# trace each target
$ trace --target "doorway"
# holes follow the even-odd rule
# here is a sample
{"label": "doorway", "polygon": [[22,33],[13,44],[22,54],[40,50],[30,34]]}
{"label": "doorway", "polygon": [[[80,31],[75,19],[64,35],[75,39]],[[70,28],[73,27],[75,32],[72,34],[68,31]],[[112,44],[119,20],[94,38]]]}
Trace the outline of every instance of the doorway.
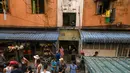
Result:
{"label": "doorway", "polygon": [[72,59],[71,55],[75,55],[75,57],[78,53],[79,43],[79,41],[59,41],[59,47],[61,47],[62,46],[64,50],[64,58],[67,63],[71,63],[71,59]]}

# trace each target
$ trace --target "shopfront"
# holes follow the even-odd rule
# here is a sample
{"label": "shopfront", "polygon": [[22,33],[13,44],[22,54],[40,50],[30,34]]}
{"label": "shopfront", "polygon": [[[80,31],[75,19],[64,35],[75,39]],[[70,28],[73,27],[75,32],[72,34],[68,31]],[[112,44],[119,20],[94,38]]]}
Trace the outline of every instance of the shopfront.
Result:
{"label": "shopfront", "polygon": [[19,30],[3,30],[1,31],[0,32],[0,41],[1,49],[4,50],[5,54],[5,55],[8,61],[9,60],[15,58],[15,59],[20,60],[20,57],[25,56],[27,59],[32,60],[34,55],[46,56],[47,57],[51,56],[51,54],[56,52],[57,46],[57,42],[58,36],[59,36],[57,31],[35,31],[29,30],[31,31]]}
{"label": "shopfront", "polygon": [[113,57],[117,56],[122,57],[128,57],[130,53],[130,45],[129,47],[130,43],[130,33],[126,31],[81,31],[81,36],[82,40],[83,50],[85,51],[85,55],[88,56],[93,56],[96,51],[100,52],[99,53],[99,56],[106,56]]}
{"label": "shopfront", "polygon": [[61,46],[64,50],[64,55],[65,53],[64,58],[68,63],[71,62],[71,55],[74,55],[72,54],[77,55],[79,52],[80,48],[79,43],[80,45],[80,38],[79,31],[75,29],[68,29],[70,30],[66,29],[62,29],[60,30],[59,43],[59,49]]}

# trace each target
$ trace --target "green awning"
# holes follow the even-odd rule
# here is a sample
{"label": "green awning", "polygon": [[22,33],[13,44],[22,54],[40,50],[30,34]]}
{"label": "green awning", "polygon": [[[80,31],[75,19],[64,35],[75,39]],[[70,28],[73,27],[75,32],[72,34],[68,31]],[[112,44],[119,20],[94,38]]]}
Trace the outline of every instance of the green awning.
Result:
{"label": "green awning", "polygon": [[128,58],[122,58],[108,57],[84,57],[85,61],[86,68],[89,72],[90,73],[130,73],[130,59]]}

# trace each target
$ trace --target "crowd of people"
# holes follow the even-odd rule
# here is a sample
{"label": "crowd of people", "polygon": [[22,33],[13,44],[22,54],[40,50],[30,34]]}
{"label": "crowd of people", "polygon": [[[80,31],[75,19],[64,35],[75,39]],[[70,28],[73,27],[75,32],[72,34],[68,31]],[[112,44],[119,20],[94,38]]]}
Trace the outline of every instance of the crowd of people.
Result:
{"label": "crowd of people", "polygon": [[[3,73],[65,73],[67,68],[68,67],[70,68],[69,73],[77,73],[78,67],[76,64],[76,61],[75,60],[73,61],[72,62],[69,66],[67,65],[65,61],[64,60],[64,54],[63,50],[64,51],[63,49],[58,49],[60,50],[56,51],[56,54],[53,54],[53,56],[50,62],[50,64],[46,63],[42,63],[42,61],[39,55],[36,55],[32,57],[35,59],[35,60],[33,64],[34,64],[34,68],[32,70],[32,66],[30,65],[32,65],[29,60],[28,61],[25,57],[21,57],[21,61],[19,63],[17,60],[13,59],[7,62],[4,56],[4,52],[0,51],[0,72]],[[49,70],[48,68],[49,66]]]}

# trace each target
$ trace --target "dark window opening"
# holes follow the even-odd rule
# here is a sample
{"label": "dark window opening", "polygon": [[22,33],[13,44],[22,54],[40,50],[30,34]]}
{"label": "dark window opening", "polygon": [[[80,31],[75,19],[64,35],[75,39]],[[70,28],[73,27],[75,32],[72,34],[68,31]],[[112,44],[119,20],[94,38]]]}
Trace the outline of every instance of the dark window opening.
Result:
{"label": "dark window opening", "polygon": [[0,13],[4,13],[3,10],[4,9],[5,9],[7,13],[8,9],[8,0],[0,0]]}
{"label": "dark window opening", "polygon": [[96,4],[96,14],[100,15],[104,15],[105,17],[105,22],[108,23],[113,23],[115,20],[115,14],[116,10],[113,6],[115,0],[99,0],[101,1],[97,1]]}
{"label": "dark window opening", "polygon": [[76,26],[76,13],[63,13],[63,26]]}
{"label": "dark window opening", "polygon": [[110,9],[110,0],[104,0],[97,2],[97,12],[95,13],[99,14],[103,14],[107,11],[106,10]]}
{"label": "dark window opening", "polygon": [[44,0],[32,0],[32,13],[35,14],[41,14],[45,12]]}
{"label": "dark window opening", "polygon": [[110,5],[110,0],[103,0],[103,13],[107,12],[105,11],[109,9]]}
{"label": "dark window opening", "polygon": [[0,0],[0,13],[3,13],[2,1],[3,0]]}

